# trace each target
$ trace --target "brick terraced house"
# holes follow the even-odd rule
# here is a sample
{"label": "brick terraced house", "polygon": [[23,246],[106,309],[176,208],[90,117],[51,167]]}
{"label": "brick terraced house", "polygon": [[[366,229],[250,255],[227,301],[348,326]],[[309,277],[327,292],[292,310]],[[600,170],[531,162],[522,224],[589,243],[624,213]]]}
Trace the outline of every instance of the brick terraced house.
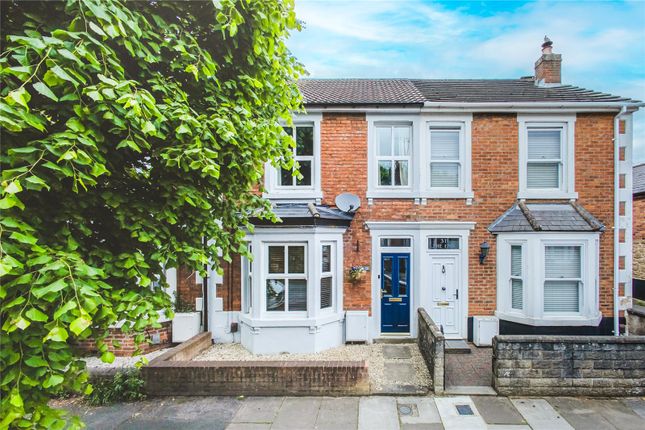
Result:
{"label": "brick terraced house", "polygon": [[[238,258],[225,267],[224,277],[208,277],[207,326],[216,342],[240,342],[254,353],[316,352],[351,341],[370,341],[385,337],[417,337],[417,309],[423,306],[449,339],[490,340],[491,334],[615,334],[619,317],[630,303],[632,264],[632,113],[642,106],[641,102],[560,83],[561,58],[547,41],[535,66],[535,76],[500,80],[374,79],[304,79],[299,83],[308,113],[294,117],[294,127],[284,129],[297,141],[293,152],[303,178],[292,177],[293,172],[266,166],[265,190],[282,222],[273,226],[259,221],[248,239],[254,259]],[[202,289],[192,274],[180,270],[176,285],[180,296],[193,298]],[[360,207],[345,195],[337,206],[337,197],[345,192],[358,196]],[[482,335],[485,321],[493,324],[492,332]]]}
{"label": "brick terraced house", "polygon": [[633,167],[633,265],[634,297],[639,299],[645,301],[645,162]]}

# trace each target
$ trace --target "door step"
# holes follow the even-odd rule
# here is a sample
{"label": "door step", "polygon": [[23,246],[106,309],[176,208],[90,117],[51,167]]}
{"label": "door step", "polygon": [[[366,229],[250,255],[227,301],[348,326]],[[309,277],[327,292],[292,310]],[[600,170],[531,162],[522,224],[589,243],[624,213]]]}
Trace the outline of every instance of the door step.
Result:
{"label": "door step", "polygon": [[468,344],[463,340],[459,339],[451,340],[447,339],[445,342],[445,354],[470,354],[471,350]]}
{"label": "door step", "polygon": [[410,337],[409,332],[404,334],[396,335],[381,335],[381,337],[373,339],[373,342],[379,344],[398,344],[415,343],[417,340]]}

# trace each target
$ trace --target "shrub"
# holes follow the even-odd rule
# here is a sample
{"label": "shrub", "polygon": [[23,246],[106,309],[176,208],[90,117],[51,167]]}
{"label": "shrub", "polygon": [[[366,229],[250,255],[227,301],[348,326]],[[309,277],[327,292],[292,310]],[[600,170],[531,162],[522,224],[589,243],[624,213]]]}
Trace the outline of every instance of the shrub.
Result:
{"label": "shrub", "polygon": [[129,402],[142,400],[146,398],[144,391],[144,382],[138,369],[132,369],[118,372],[112,377],[103,378],[93,384],[93,391],[85,397],[87,403],[93,406],[100,406],[122,401]]}

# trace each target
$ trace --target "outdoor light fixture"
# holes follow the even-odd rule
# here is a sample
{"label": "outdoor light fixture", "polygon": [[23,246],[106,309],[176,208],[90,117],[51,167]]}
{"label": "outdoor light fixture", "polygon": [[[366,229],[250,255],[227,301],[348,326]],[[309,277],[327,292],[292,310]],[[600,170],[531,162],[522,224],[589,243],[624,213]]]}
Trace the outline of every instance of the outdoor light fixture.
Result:
{"label": "outdoor light fixture", "polygon": [[480,244],[480,254],[479,256],[480,264],[484,264],[484,262],[488,254],[490,247],[490,246],[487,241],[484,241],[484,242]]}

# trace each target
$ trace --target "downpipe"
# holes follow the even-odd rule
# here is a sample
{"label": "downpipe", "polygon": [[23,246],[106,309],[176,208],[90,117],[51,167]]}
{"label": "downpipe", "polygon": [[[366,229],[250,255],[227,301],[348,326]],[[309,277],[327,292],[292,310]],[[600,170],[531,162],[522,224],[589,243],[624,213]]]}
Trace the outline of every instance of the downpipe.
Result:
{"label": "downpipe", "polygon": [[620,206],[620,199],[619,195],[620,187],[620,177],[619,173],[620,155],[620,117],[627,112],[627,106],[623,105],[614,119],[614,224],[613,228],[614,246],[613,296],[614,316],[613,320],[614,324],[614,336],[620,336],[619,311],[619,250],[620,244],[619,240]]}

